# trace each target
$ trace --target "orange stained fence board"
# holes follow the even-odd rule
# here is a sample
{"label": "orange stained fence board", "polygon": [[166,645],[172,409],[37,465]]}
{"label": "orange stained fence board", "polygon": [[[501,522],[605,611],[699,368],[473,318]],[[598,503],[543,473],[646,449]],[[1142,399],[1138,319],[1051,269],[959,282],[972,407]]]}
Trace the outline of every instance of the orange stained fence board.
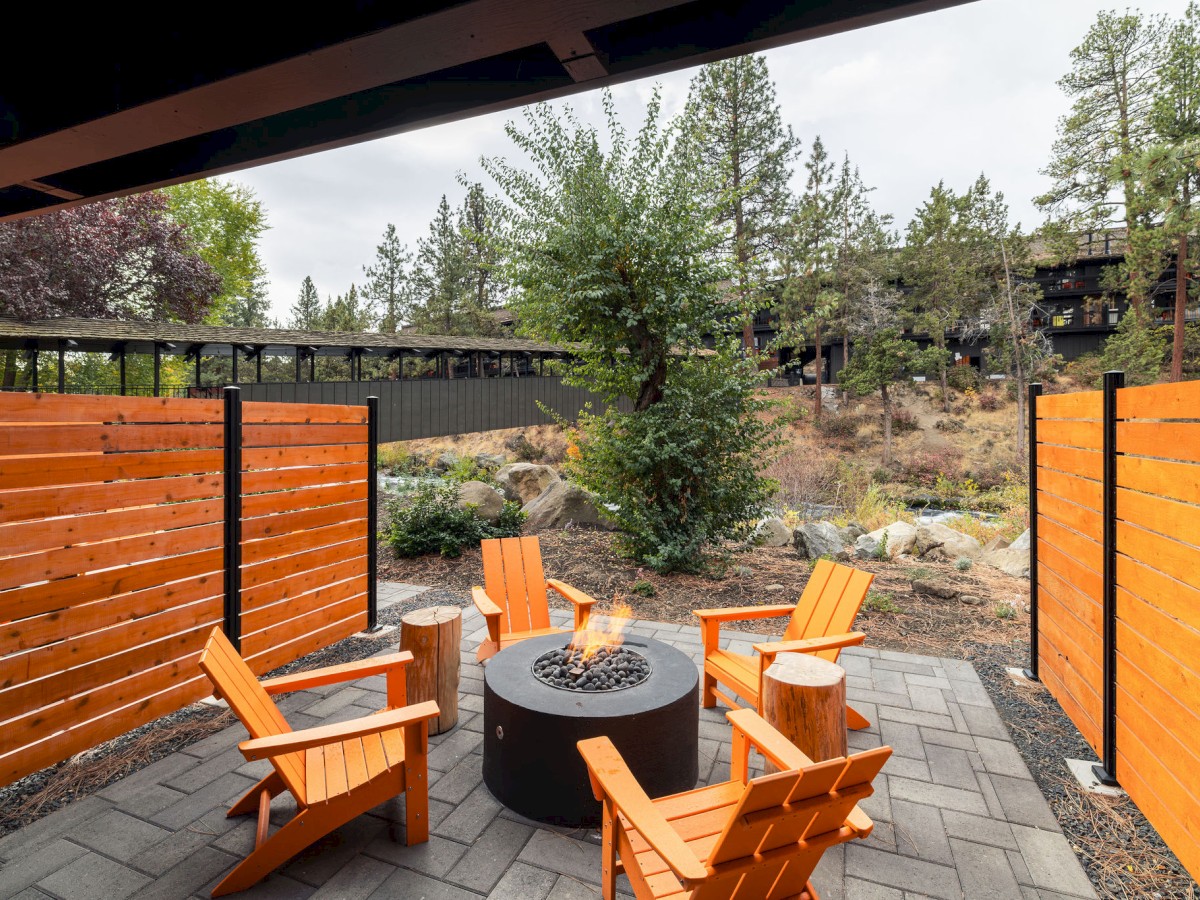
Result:
{"label": "orange stained fence board", "polygon": [[326,526],[316,527],[300,532],[276,536],[246,543],[242,546],[242,557],[244,565],[251,565],[284,556],[341,543],[365,536],[366,532],[366,519],[345,521]]}
{"label": "orange stained fence board", "polygon": [[218,572],[210,575],[195,577],[122,595],[106,596],[101,599],[13,621],[0,625],[0,641],[13,653],[31,649],[148,617],[222,593],[223,575]]}
{"label": "orange stained fence board", "polygon": [[1117,722],[1119,730],[1127,731],[1136,736],[1146,746],[1154,748],[1166,765],[1174,771],[1176,779],[1185,787],[1193,802],[1200,802],[1200,751],[1195,747],[1194,736],[1200,725],[1200,719],[1194,710],[1185,708],[1151,677],[1130,664],[1128,672],[1123,674],[1117,697]]}
{"label": "orange stained fence board", "polygon": [[[1047,661],[1056,657],[1057,651],[1044,635],[1039,638],[1039,674],[1051,694],[1060,704],[1063,710],[1092,750],[1099,756],[1103,738],[1102,730],[1095,723],[1100,714],[1101,706],[1098,702],[1094,709],[1088,710],[1071,691],[1057,669],[1047,665]],[[1078,673],[1071,673],[1073,679]]]}
{"label": "orange stained fence board", "polygon": [[1124,555],[1118,554],[1116,562],[1117,584],[1120,589],[1160,610],[1170,617],[1197,627],[1200,607],[1200,590],[1162,573],[1148,565]]}
{"label": "orange stained fence board", "polygon": [[135,422],[168,423],[174,422],[219,423],[223,421],[223,402],[219,400],[133,397],[23,393],[0,393],[0,422]]}
{"label": "orange stained fence board", "polygon": [[266,491],[277,491],[295,488],[360,481],[366,481],[368,474],[368,464],[365,461],[351,464],[302,467],[295,468],[259,470],[244,473],[242,483],[244,493],[251,494]]}
{"label": "orange stained fence board", "polygon": [[1085,536],[1092,536],[1102,533],[1103,521],[1101,513],[1094,509],[1080,505],[1050,493],[1046,493],[1039,490],[1038,495],[1037,508],[1039,515],[1051,519],[1075,532]]}
{"label": "orange stained fence board", "polygon": [[223,426],[203,424],[177,424],[163,425],[123,424],[105,425],[73,424],[65,425],[38,424],[34,425],[10,425],[0,428],[0,457],[95,451],[113,452],[211,448],[223,446]]}
{"label": "orange stained fence board", "polygon": [[0,526],[0,557],[18,553],[24,555],[40,551],[58,549],[86,543],[106,541],[128,536],[147,535],[153,532],[223,522],[224,514],[223,499],[214,498],[199,501],[112,511],[51,519],[29,520]]}
{"label": "orange stained fence board", "polygon": [[368,455],[366,446],[357,444],[342,445],[289,446],[264,448],[244,448],[242,454],[242,464],[247,470],[270,469],[318,465],[345,464],[365,461]]}
{"label": "orange stained fence board", "polygon": [[1037,415],[1039,419],[1099,419],[1103,413],[1103,391],[1093,391],[1043,395],[1036,400]]}
{"label": "orange stained fence board", "polygon": [[263,539],[352,520],[366,519],[368,509],[367,503],[364,499],[345,503],[246,519],[242,523],[242,537],[247,541]]}
{"label": "orange stained fence board", "polygon": [[[1125,595],[1119,598],[1122,614],[1117,623],[1118,657],[1149,676],[1165,692],[1162,696],[1172,698],[1178,705],[1178,710],[1172,705],[1172,712],[1162,709],[1163,721],[1174,719],[1182,723],[1200,714],[1200,684],[1196,658],[1189,655],[1200,641],[1195,631],[1155,611],[1150,607]],[[1193,711],[1181,720],[1177,712]],[[1124,675],[1119,666],[1118,683]]]}
{"label": "orange stained fence board", "polygon": [[1200,418],[1200,382],[1192,381],[1123,388],[1117,392],[1117,417],[1121,419],[1195,419]]}
{"label": "orange stained fence board", "polygon": [[1038,561],[1040,569],[1063,583],[1071,589],[1075,613],[1093,630],[1099,630],[1102,604],[1103,581],[1101,573],[1084,565],[1077,558],[1038,538]]}
{"label": "orange stained fence board", "polygon": [[56,733],[40,740],[31,740],[29,744],[0,756],[0,784],[7,784],[169,713],[211,694],[212,688],[207,679],[195,669],[198,676],[157,693],[143,696],[129,705],[86,720],[78,720],[66,731]]}
{"label": "orange stained fence board", "polygon": [[367,620],[364,596],[361,611],[343,620],[335,622],[312,632],[304,633],[285,642],[267,647],[252,657],[247,656],[246,661],[257,674],[268,672],[288,662],[299,658],[365,629]]}
{"label": "orange stained fence board", "polygon": [[1154,569],[1193,588],[1200,588],[1200,559],[1195,548],[1137,527],[1129,523],[1118,521],[1116,525],[1117,551],[1134,559],[1151,561]]}
{"label": "orange stained fence board", "polygon": [[1058,446],[1040,443],[1037,447],[1037,458],[1039,469],[1039,481],[1043,472],[1050,470],[1056,470],[1099,483],[1103,476],[1103,457],[1101,451]]}
{"label": "orange stained fence board", "polygon": [[0,491],[150,478],[176,475],[218,473],[224,469],[223,450],[214,449],[167,451],[151,451],[120,453],[89,452],[48,456],[40,455],[24,458],[5,458],[0,466]]}
{"label": "orange stained fence board", "polygon": [[310,592],[286,598],[274,603],[264,604],[251,611],[242,611],[242,634],[246,635],[265,629],[274,628],[310,611],[328,609],[349,598],[366,594],[368,578],[364,571],[341,581],[326,583]]}
{"label": "orange stained fence board", "polygon": [[367,425],[270,425],[243,425],[243,448],[336,444],[366,444],[368,437]]}
{"label": "orange stained fence board", "polygon": [[67,669],[91,663],[127,648],[154,641],[164,635],[183,633],[200,625],[220,620],[223,616],[222,597],[212,595],[210,588],[209,594],[192,603],[124,622],[98,631],[64,635],[60,640],[35,648],[9,653],[0,658],[0,685],[43,678]]}
{"label": "orange stained fence board", "polygon": [[1040,469],[1038,473],[1038,488],[1040,492],[1061,498],[1097,511],[1102,510],[1103,496],[1103,487],[1100,481],[1051,470]]}
{"label": "orange stained fence board", "polygon": [[5,523],[38,518],[91,513],[121,508],[140,507],[223,496],[223,474],[205,474],[113,483],[80,485],[67,490],[57,487],[0,493],[0,522]]}
{"label": "orange stained fence board", "polygon": [[257,587],[304,571],[330,565],[337,562],[367,555],[367,542],[364,536],[356,539],[338,544],[284,556],[254,565],[244,565],[242,573],[242,585],[244,590]]}
{"label": "orange stained fence board", "polygon": [[1162,763],[1135,750],[1132,757],[1125,754],[1119,747],[1117,754],[1117,769],[1121,776],[1121,783],[1135,803],[1153,824],[1160,835],[1190,873],[1200,872],[1200,826],[1195,822],[1196,808],[1180,809],[1171,805],[1165,796],[1159,793],[1161,782],[1167,779],[1152,776],[1144,778],[1137,763],[1144,758],[1150,770],[1161,768]]}
{"label": "orange stained fence board", "polygon": [[306,424],[367,424],[367,406],[309,403],[294,403],[254,401],[247,401],[242,404],[243,422],[256,424],[271,423]]}
{"label": "orange stained fence board", "polygon": [[186,554],[224,545],[224,525],[217,523],[118,538],[114,540],[38,552],[24,556],[0,559],[0,590],[78,574],[107,569],[125,564]]}
{"label": "orange stained fence board", "polygon": [[302,595],[324,585],[334,583],[367,572],[367,561],[365,555],[346,559],[340,559],[329,565],[301,571],[273,581],[242,590],[242,605],[243,613],[251,612],[261,607]]}
{"label": "orange stained fence board", "polygon": [[1039,514],[1038,519],[1039,544],[1043,542],[1074,558],[1081,564],[1099,574],[1103,569],[1103,548],[1098,538],[1087,536],[1075,531],[1048,517]]}
{"label": "orange stained fence board", "polygon": [[1119,519],[1133,525],[1168,537],[1196,548],[1200,548],[1200,508],[1192,505],[1118,487],[1117,496],[1117,514]]}
{"label": "orange stained fence board", "polygon": [[356,582],[342,583],[361,587],[361,593],[356,594],[348,588],[336,586],[327,596],[331,597],[329,605],[305,611],[301,614],[271,625],[264,630],[242,635],[242,651],[248,659],[276,645],[285,643],[320,631],[336,623],[366,612],[366,587],[365,578]]}
{"label": "orange stained fence board", "polygon": [[1059,445],[1088,450],[1102,450],[1102,439],[1103,433],[1102,424],[1098,421],[1091,422],[1063,420],[1038,420],[1038,443]]}
{"label": "orange stained fence board", "polygon": [[242,513],[244,519],[333,504],[366,499],[368,490],[366,479],[350,483],[242,496]]}
{"label": "orange stained fence board", "polygon": [[1070,637],[1074,648],[1087,654],[1094,667],[1097,685],[1099,681],[1102,646],[1101,631],[1097,626],[1102,620],[1102,613],[1098,605],[1092,603],[1068,582],[1058,578],[1044,567],[1039,570],[1045,579],[1039,590],[1039,603],[1044,598],[1046,603],[1040,608],[1039,619],[1044,611],[1047,622]]}
{"label": "orange stained fence board", "polygon": [[1119,453],[1196,463],[1200,463],[1200,425],[1193,423],[1168,423],[1137,421],[1133,422],[1118,422],[1116,428],[1116,446]]}
{"label": "orange stained fence board", "polygon": [[[1118,456],[1116,462],[1118,485],[1133,490],[1194,504],[1200,503],[1200,465],[1138,457]],[[1194,437],[1200,441],[1200,429]]]}

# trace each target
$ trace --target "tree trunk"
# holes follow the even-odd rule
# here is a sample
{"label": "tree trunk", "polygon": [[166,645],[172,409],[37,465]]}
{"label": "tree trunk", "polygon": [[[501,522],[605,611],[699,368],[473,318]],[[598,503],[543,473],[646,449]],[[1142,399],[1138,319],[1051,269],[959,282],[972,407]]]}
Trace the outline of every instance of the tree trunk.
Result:
{"label": "tree trunk", "polygon": [[892,451],[892,408],[887,384],[881,387],[883,407],[883,451],[882,464],[886,469],[891,463]]}
{"label": "tree trunk", "polygon": [[816,350],[815,365],[815,388],[814,419],[819,421],[822,410],[822,393],[823,359],[820,324],[818,321],[815,325],[815,346]]}
{"label": "tree trunk", "polygon": [[[842,343],[843,349],[843,358],[842,363],[843,369],[849,362],[850,358],[848,328],[848,326],[843,335],[843,339]],[[841,399],[843,407],[847,405],[849,398],[847,389],[844,386],[841,391]],[[841,379],[839,375],[839,384],[841,384]]]}
{"label": "tree trunk", "polygon": [[[948,389],[948,371],[949,367],[943,353],[939,363],[939,380],[941,393],[942,407],[942,412],[947,413],[950,411]],[[939,345],[940,349],[945,350],[944,343]]]}
{"label": "tree trunk", "polygon": [[845,671],[836,664],[807,653],[783,653],[764,671],[762,689],[762,703],[763,717],[811,760],[818,762],[845,756],[847,752],[846,697]]}
{"label": "tree trunk", "polygon": [[1176,285],[1172,361],[1170,381],[1177,382],[1182,380],[1182,365],[1185,343],[1185,319],[1187,300],[1187,275],[1188,237],[1185,231],[1179,239],[1176,267]]}

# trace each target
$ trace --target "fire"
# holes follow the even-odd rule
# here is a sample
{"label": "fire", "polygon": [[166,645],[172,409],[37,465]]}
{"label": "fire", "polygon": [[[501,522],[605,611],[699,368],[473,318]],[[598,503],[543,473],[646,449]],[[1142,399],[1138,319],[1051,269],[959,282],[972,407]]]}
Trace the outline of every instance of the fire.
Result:
{"label": "fire", "polygon": [[587,662],[602,649],[614,649],[623,643],[622,633],[632,616],[632,607],[618,600],[608,615],[609,620],[607,625],[580,632],[575,632],[568,646],[571,649],[580,651],[579,662]]}

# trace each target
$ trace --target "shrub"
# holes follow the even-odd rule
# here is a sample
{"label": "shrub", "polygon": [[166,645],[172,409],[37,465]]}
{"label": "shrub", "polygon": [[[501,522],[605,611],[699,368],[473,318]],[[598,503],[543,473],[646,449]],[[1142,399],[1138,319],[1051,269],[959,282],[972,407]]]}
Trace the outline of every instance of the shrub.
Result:
{"label": "shrub", "polygon": [[1015,605],[1008,601],[1003,601],[995,605],[994,611],[997,618],[1004,620],[1011,620],[1017,618],[1017,609]]}
{"label": "shrub", "polygon": [[786,509],[803,510],[807,505],[832,503],[834,499],[838,482],[838,461],[832,456],[826,456],[809,453],[791,452],[776,458],[765,471],[765,475],[778,483],[776,502]]}
{"label": "shrub", "polygon": [[545,450],[529,441],[525,434],[522,433],[506,441],[505,446],[519,462],[535,462],[543,458]]}
{"label": "shrub", "polygon": [[971,569],[973,564],[971,559],[967,557],[959,557],[955,563],[955,568],[961,572],[965,572]]}
{"label": "shrub", "polygon": [[857,433],[861,423],[859,417],[844,413],[836,415],[824,414],[815,424],[817,432],[823,437],[832,441],[841,442],[851,442],[857,437]]}
{"label": "shrub", "polygon": [[977,391],[982,383],[981,373],[973,366],[950,366],[947,375],[947,383],[952,389],[963,392],[970,390]]}
{"label": "shrub", "polygon": [[656,594],[656,589],[653,583],[644,579],[637,579],[630,588],[632,592],[644,597],[654,597]]}
{"label": "shrub", "polygon": [[493,484],[492,471],[479,465],[474,458],[460,456],[451,468],[446,471],[443,477],[448,481],[456,485],[471,481],[480,481]]}
{"label": "shrub", "polygon": [[465,547],[476,545],[484,538],[518,536],[525,517],[518,503],[506,502],[497,525],[492,525],[482,518],[471,508],[459,508],[457,485],[451,484],[424,484],[407,497],[389,499],[386,506],[389,522],[385,536],[399,557],[413,557],[435,552],[448,557],[458,557]]}
{"label": "shrub", "polygon": [[940,476],[956,480],[961,474],[961,452],[952,446],[933,450],[924,450],[915,452],[902,463],[900,477],[905,482],[923,487],[932,488]]}
{"label": "shrub", "polygon": [[891,594],[886,592],[881,592],[869,591],[863,605],[867,611],[894,614],[902,611],[900,606],[896,604]]}
{"label": "shrub", "polygon": [[907,432],[916,431],[919,427],[915,415],[906,408],[900,407],[893,410],[892,423],[893,430],[897,432]]}
{"label": "shrub", "polygon": [[1000,408],[1001,404],[1000,396],[994,391],[989,390],[981,393],[978,397],[978,404],[981,411],[994,411]]}

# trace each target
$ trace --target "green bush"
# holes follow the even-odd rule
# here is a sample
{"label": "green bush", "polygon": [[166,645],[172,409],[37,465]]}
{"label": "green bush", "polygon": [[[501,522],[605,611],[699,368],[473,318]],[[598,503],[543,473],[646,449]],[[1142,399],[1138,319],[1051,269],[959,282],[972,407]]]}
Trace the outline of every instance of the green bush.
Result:
{"label": "green bush", "polygon": [[969,390],[978,391],[983,381],[980,371],[973,366],[951,366],[947,373],[947,383],[952,389],[962,392]]}
{"label": "green bush", "polygon": [[639,579],[633,583],[630,590],[634,593],[647,598],[652,597],[656,595],[656,589],[653,583],[644,579]]}
{"label": "green bush", "polygon": [[972,560],[969,558],[964,556],[957,559],[955,563],[955,567],[958,571],[963,572],[970,570],[972,567]]}
{"label": "green bush", "polygon": [[482,539],[496,537],[511,537],[519,535],[525,516],[518,503],[506,502],[497,525],[490,524],[472,508],[459,508],[457,487],[453,484],[425,484],[406,497],[389,499],[386,506],[389,522],[385,536],[399,557],[414,557],[436,552],[448,557],[458,557],[465,547],[477,545]]}
{"label": "green bush", "polygon": [[446,471],[443,477],[448,481],[457,485],[470,481],[480,481],[489,484],[493,483],[492,471],[479,465],[474,458],[466,457],[460,457],[451,468]]}
{"label": "green bush", "polygon": [[902,611],[900,606],[895,602],[893,597],[890,593],[870,591],[865,600],[863,606],[867,611],[894,614]]}

